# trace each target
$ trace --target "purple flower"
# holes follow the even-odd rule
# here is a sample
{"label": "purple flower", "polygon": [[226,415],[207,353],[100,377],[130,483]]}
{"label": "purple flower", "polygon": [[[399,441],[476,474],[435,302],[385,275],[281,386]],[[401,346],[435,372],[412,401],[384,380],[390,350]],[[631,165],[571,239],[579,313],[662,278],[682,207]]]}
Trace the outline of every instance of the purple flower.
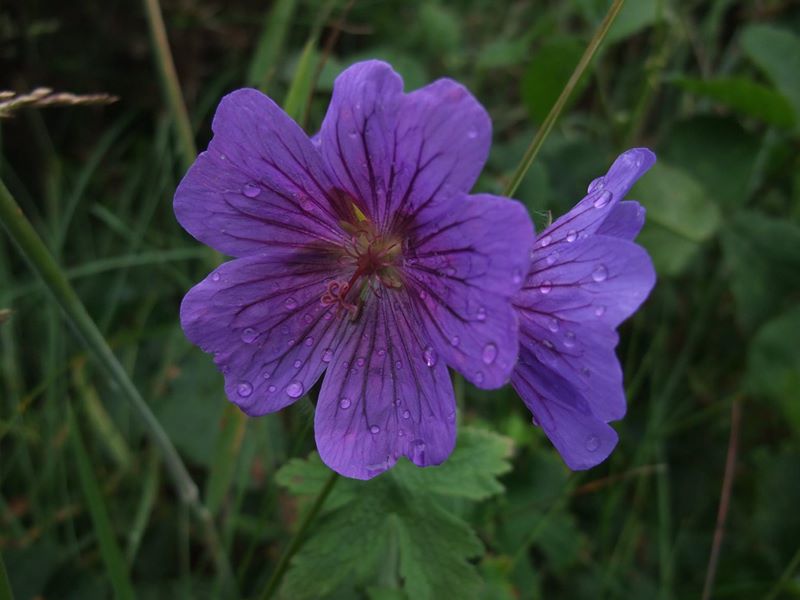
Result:
{"label": "purple flower", "polygon": [[385,63],[370,61],[354,65],[339,76],[320,132],[311,140],[273,101],[255,90],[238,90],[222,99],[213,121],[214,137],[177,188],[174,205],[178,221],[198,240],[237,258],[220,266],[186,295],[181,307],[181,323],[189,339],[212,355],[225,376],[226,395],[250,416],[281,410],[307,392],[326,370],[316,409],[315,433],[318,450],[326,465],[347,476],[366,479],[390,468],[402,454],[421,467],[444,462],[455,444],[455,403],[447,364],[481,388],[497,388],[508,380],[518,355],[518,321],[511,302],[529,268],[533,228],[524,206],[501,197],[468,194],[484,164],[490,144],[491,123],[484,109],[459,83],[444,79],[404,95],[401,78]]}
{"label": "purple flower", "polygon": [[620,364],[614,352],[619,339],[615,328],[636,310],[645,299],[655,283],[655,273],[648,254],[633,241],[644,223],[645,209],[634,201],[621,201],[635,181],[653,165],[656,156],[647,149],[632,149],[619,156],[607,174],[594,180],[589,186],[587,196],[537,237],[532,254],[532,264],[523,288],[513,300],[520,318],[520,356],[512,377],[512,384],[569,467],[577,470],[591,468],[606,459],[617,443],[617,433],[606,423],[624,417],[626,406]]}

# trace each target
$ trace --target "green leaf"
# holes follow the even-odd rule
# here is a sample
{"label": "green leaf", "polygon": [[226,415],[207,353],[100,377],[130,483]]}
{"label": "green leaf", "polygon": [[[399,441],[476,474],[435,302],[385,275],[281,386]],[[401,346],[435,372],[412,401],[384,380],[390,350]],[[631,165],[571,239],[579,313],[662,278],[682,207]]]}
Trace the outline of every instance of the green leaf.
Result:
{"label": "green leaf", "polygon": [[605,42],[609,44],[623,40],[655,24],[658,19],[658,4],[659,0],[638,0],[626,2],[615,20],[608,33]]}
{"label": "green leaf", "polygon": [[794,108],[795,116],[800,118],[800,38],[789,31],[769,25],[758,24],[745,27],[741,37],[741,44],[744,52],[766,75],[775,85],[778,90],[786,97]]}
{"label": "green leaf", "polygon": [[692,78],[678,78],[673,81],[683,89],[714,101],[738,113],[758,119],[775,126],[786,128],[792,128],[795,122],[795,115],[791,103],[783,95],[764,85],[742,77],[732,77],[707,80]]}
{"label": "green leaf", "polygon": [[249,68],[247,78],[248,85],[256,87],[265,92],[269,82],[276,71],[280,56],[285,46],[284,42],[297,4],[297,0],[276,0],[266,20]]}
{"label": "green leaf", "polygon": [[686,172],[659,161],[635,186],[629,197],[637,199],[647,208],[647,222],[639,240],[649,251],[658,272],[667,275],[677,275],[686,268],[702,243],[714,235],[720,225],[720,214],[717,206],[697,181]]}
{"label": "green leaf", "polygon": [[294,120],[299,123],[304,123],[308,99],[312,92],[312,87],[317,61],[316,45],[317,41],[316,37],[310,37],[306,43],[296,65],[294,75],[283,104],[284,111]]}
{"label": "green leaf", "polygon": [[[369,588],[379,582],[382,589],[388,581],[391,589],[400,588],[411,598],[474,597],[480,592],[481,580],[470,560],[482,554],[482,545],[468,525],[443,503],[446,497],[478,500],[503,491],[496,477],[509,470],[510,440],[485,431],[462,428],[457,446],[449,460],[440,466],[421,469],[403,459],[389,472],[371,481],[341,480],[329,497],[323,518],[313,535],[295,557],[284,584],[283,593],[286,598],[322,598],[345,586]],[[278,472],[276,481],[296,495],[314,497],[330,474],[315,453],[307,460],[293,460]]]}
{"label": "green leaf", "polygon": [[659,150],[659,159],[684,170],[702,184],[720,207],[731,208],[742,207],[754,186],[754,169],[761,142],[756,136],[746,131],[736,119],[704,115],[681,121],[672,126],[663,146]]}
{"label": "green leaf", "polygon": [[512,443],[510,439],[488,431],[464,427],[458,438],[457,446],[453,453],[443,465],[421,469],[407,461],[400,462],[392,471],[391,475],[412,492],[422,494],[426,492],[454,497],[460,497],[472,500],[482,500],[505,490],[496,478],[512,468],[508,460],[512,451]]}
{"label": "green leaf", "polygon": [[800,347],[797,342],[800,338],[800,307],[796,306],[787,312],[765,323],[757,332],[749,348],[748,355],[747,382],[752,395],[768,399],[778,406],[789,423],[796,431],[800,433],[800,405],[797,395],[800,384]]}
{"label": "green leaf", "polygon": [[115,592],[115,596],[122,599],[135,598],[133,588],[124,558],[116,539],[103,495],[92,468],[91,461],[82,441],[80,432],[73,414],[69,410],[69,420],[72,444],[77,463],[79,478],[89,512],[100,549],[100,554],[104,562],[110,582]]}
{"label": "green leaf", "polygon": [[[573,37],[560,37],[548,41],[535,51],[522,80],[522,99],[532,117],[538,122],[542,122],[546,117],[569,79],[583,52],[585,44]],[[584,78],[578,85],[571,99],[572,103],[580,96],[580,91],[588,80]]]}
{"label": "green leaf", "polygon": [[737,214],[723,232],[722,239],[725,262],[730,272],[731,286],[736,302],[739,320],[747,329],[754,329],[757,325],[778,312],[786,305],[790,305],[800,291],[800,226],[787,221],[775,219],[753,212]]}

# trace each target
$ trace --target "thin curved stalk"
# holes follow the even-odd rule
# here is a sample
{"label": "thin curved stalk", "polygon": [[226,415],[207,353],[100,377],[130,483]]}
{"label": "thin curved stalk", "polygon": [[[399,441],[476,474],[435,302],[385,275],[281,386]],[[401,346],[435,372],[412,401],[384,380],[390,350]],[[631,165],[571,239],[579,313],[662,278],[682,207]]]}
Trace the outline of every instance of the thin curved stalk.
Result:
{"label": "thin curved stalk", "polygon": [[579,81],[588,67],[626,0],[614,0],[603,20],[591,40],[564,88],[539,129],[536,133],[532,141],[505,190],[504,195],[508,197],[513,196],[530,167]]}

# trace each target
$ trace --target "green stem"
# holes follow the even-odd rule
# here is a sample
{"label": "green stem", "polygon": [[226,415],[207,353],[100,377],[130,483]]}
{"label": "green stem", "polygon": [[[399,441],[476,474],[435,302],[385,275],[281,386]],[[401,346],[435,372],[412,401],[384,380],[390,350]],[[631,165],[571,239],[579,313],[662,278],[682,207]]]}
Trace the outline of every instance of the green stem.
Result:
{"label": "green stem", "polygon": [[301,524],[281,558],[267,584],[261,596],[261,600],[267,600],[273,596],[282,581],[291,559],[299,549],[303,542],[307,531],[321,509],[325,501],[332,490],[339,477],[337,473],[332,471],[329,478],[318,494],[313,504],[304,518]]}
{"label": "green stem", "polygon": [[184,169],[188,169],[195,160],[197,153],[188,112],[181,90],[168,40],[160,6],[158,0],[143,0],[151,36],[151,40],[164,93],[174,120]]}
{"label": "green stem", "polygon": [[66,277],[43,242],[24,215],[10,192],[0,179],[0,220],[17,246],[47,287],[66,315],[67,319],[84,341],[118,391],[132,406],[143,422],[147,434],[161,453],[180,500],[188,506],[204,526],[207,543],[219,570],[224,574],[231,573],[222,552],[218,536],[209,512],[200,502],[198,489],[169,438],[109,346]]}
{"label": "green stem", "polygon": [[571,95],[593,58],[621,9],[625,0],[614,0],[607,13],[583,54],[564,88],[536,134],[505,190],[504,195],[508,197],[513,196],[538,153]]}

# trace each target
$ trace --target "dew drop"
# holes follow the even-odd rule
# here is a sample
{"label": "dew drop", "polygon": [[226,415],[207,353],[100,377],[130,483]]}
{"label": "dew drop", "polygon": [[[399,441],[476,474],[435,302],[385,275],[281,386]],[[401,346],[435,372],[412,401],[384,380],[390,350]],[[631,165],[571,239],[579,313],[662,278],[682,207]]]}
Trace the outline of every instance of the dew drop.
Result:
{"label": "dew drop", "polygon": [[575,346],[575,332],[569,331],[564,334],[564,347],[571,348]]}
{"label": "dew drop", "polygon": [[559,323],[557,319],[555,318],[551,318],[548,323],[548,328],[551,332],[556,333],[559,329]]}
{"label": "dew drop", "polygon": [[469,129],[467,132],[467,136],[469,139],[473,139],[477,138],[478,134],[477,130],[473,129]]}
{"label": "dew drop", "polygon": [[606,206],[610,201],[612,197],[612,193],[608,190],[604,190],[594,201],[593,206],[598,209]]}
{"label": "dew drop", "polygon": [[341,398],[340,402],[339,403],[340,408],[344,410],[348,409],[351,405],[351,401],[347,398]]}
{"label": "dew drop", "polygon": [[475,374],[474,378],[476,383],[481,385],[484,381],[485,377],[482,371],[477,371]]}
{"label": "dew drop", "polygon": [[271,385],[268,387],[268,391],[271,393],[275,392],[277,388],[276,387],[275,385]]}
{"label": "dew drop", "polygon": [[478,321],[485,321],[486,319],[486,311],[484,307],[480,307],[477,312],[477,313],[476,317]]}
{"label": "dew drop", "polygon": [[304,390],[304,385],[299,381],[295,380],[290,382],[286,388],[286,392],[289,397],[294,398],[299,398],[303,394]]}
{"label": "dew drop", "polygon": [[554,347],[553,343],[549,340],[545,339],[542,343],[545,347],[549,349],[553,349]]}
{"label": "dew drop", "polygon": [[380,428],[378,425],[372,425],[370,428],[370,432],[374,435],[379,433],[381,429]]}
{"label": "dew drop", "polygon": [[364,357],[358,357],[356,361],[357,366],[362,367],[365,365],[366,361]]}
{"label": "dew drop", "polygon": [[576,231],[574,230],[570,230],[567,234],[566,238],[565,238],[567,242],[571,243],[575,241],[576,240],[578,236]]}
{"label": "dew drop", "polygon": [[308,324],[310,324],[312,322],[313,318],[313,316],[309,313],[304,316],[304,321]]}
{"label": "dew drop", "polygon": [[254,329],[249,327],[243,330],[241,337],[244,342],[248,344],[253,343],[258,336],[258,332]]}
{"label": "dew drop", "polygon": [[253,393],[253,389],[252,385],[248,382],[240,382],[237,386],[237,392],[239,396],[245,398],[249,397]]}
{"label": "dew drop", "polygon": [[266,372],[263,374],[263,378],[266,380],[270,379],[271,377],[271,373],[267,372]]}
{"label": "dew drop", "polygon": [[547,247],[552,241],[552,236],[548,235],[545,235],[540,241],[540,247]]}
{"label": "dew drop", "polygon": [[599,449],[600,445],[600,440],[596,436],[592,435],[586,439],[585,448],[590,452],[595,452]]}
{"label": "dew drop", "polygon": [[302,361],[299,359],[298,359],[294,361],[293,366],[297,369],[299,369],[302,365]]}
{"label": "dew drop", "polygon": [[591,193],[595,191],[603,188],[605,183],[604,181],[604,177],[601,176],[593,180],[589,185],[587,189],[587,193]]}
{"label": "dew drop", "polygon": [[540,284],[539,289],[540,293],[544,295],[549,294],[552,289],[552,284],[549,280],[545,280]]}
{"label": "dew drop", "polygon": [[403,419],[409,419],[411,415],[411,414],[409,410],[405,410],[402,415]]}
{"label": "dew drop", "polygon": [[386,350],[382,348],[380,348],[377,353],[379,357],[381,357],[385,356],[386,352]]}
{"label": "dew drop", "polygon": [[290,297],[285,300],[284,304],[287,309],[292,310],[296,308],[297,306],[297,302],[294,298]]}
{"label": "dew drop", "polygon": [[410,442],[409,447],[410,454],[410,458],[413,462],[418,464],[424,462],[425,456],[425,451],[426,445],[424,441],[420,439],[417,439]]}
{"label": "dew drop", "polygon": [[432,367],[436,365],[437,361],[437,355],[434,349],[430,345],[424,349],[423,356],[425,363],[428,367]]}
{"label": "dew drop", "polygon": [[404,437],[405,435],[405,431],[401,429],[399,429],[398,432],[398,437]]}
{"label": "dew drop", "polygon": [[488,365],[492,364],[495,360],[498,353],[496,345],[493,343],[489,343],[483,348],[482,355],[482,359],[484,364]]}
{"label": "dew drop", "polygon": [[520,284],[522,281],[522,274],[521,270],[517,268],[513,270],[512,277],[512,282],[515,284]]}
{"label": "dew drop", "polygon": [[423,290],[422,289],[419,293],[419,298],[423,300],[425,300],[427,297],[427,293]]}
{"label": "dew drop", "polygon": [[402,367],[402,361],[398,360],[395,363],[395,368],[397,369],[401,369]]}
{"label": "dew drop", "polygon": [[218,272],[214,272],[211,277],[212,281],[217,282],[222,278]]}
{"label": "dew drop", "polygon": [[314,208],[314,203],[308,198],[306,198],[301,201],[301,207],[304,211],[309,212],[313,210]]}
{"label": "dew drop", "polygon": [[546,257],[546,261],[547,265],[553,265],[556,261],[558,258],[558,253],[557,251],[553,251]]}
{"label": "dew drop", "polygon": [[453,336],[450,340],[450,344],[454,347],[456,347],[458,346],[460,342],[460,338],[457,336]]}
{"label": "dew drop", "polygon": [[261,188],[257,185],[253,183],[249,183],[244,186],[242,191],[244,195],[250,198],[254,198],[258,196],[261,192]]}
{"label": "dew drop", "polygon": [[309,347],[313,345],[314,341],[313,337],[309,336],[304,341],[304,345],[308,347]]}
{"label": "dew drop", "polygon": [[601,264],[596,266],[592,273],[592,279],[596,282],[601,282],[607,279],[608,275],[607,268]]}
{"label": "dew drop", "polygon": [[600,305],[595,308],[594,313],[596,317],[601,317],[605,314],[606,310],[606,306]]}

